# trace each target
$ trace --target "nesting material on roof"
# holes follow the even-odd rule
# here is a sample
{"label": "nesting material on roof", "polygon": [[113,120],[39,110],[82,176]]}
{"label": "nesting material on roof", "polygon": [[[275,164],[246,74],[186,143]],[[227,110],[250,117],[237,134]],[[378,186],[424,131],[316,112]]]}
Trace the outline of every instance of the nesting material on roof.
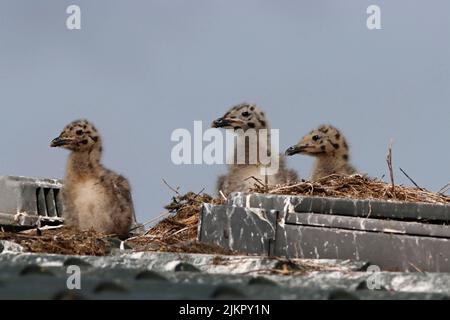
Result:
{"label": "nesting material on roof", "polygon": [[127,241],[125,246],[120,240],[108,235],[92,231],[78,231],[67,227],[51,230],[43,228],[39,229],[33,229],[21,232],[0,232],[0,240],[8,240],[22,246],[26,252],[71,255],[80,255],[103,256],[109,254],[112,250],[126,247],[135,251],[156,251],[186,253],[199,253],[232,254],[230,250],[214,245],[197,242],[197,231],[202,203],[221,204],[223,200],[213,198],[206,194],[197,194],[190,192],[184,195],[177,194],[166,208],[171,215],[147,231],[144,235],[131,238]]}
{"label": "nesting material on roof", "polygon": [[143,235],[128,240],[127,244],[137,251],[157,251],[172,252],[203,253],[231,254],[231,252],[218,246],[207,244],[197,242],[198,227],[200,214],[202,203],[221,204],[224,200],[214,198],[205,193],[201,194],[196,194],[191,191],[183,195],[178,194],[172,198],[172,202],[165,207],[168,211],[170,216],[166,218],[150,229]]}
{"label": "nesting material on roof", "polygon": [[18,244],[24,248],[26,252],[41,253],[59,254],[68,255],[82,255],[105,256],[111,249],[111,243],[107,240],[108,236],[92,231],[79,231],[68,228],[62,228],[58,229],[42,230],[35,229],[25,232],[14,233],[8,232],[0,232],[0,240],[8,240]]}
{"label": "nesting material on roof", "polygon": [[273,186],[264,186],[257,183],[251,191],[259,193],[277,194],[284,195],[301,195],[327,197],[337,197],[343,198],[366,199],[393,200],[408,202],[416,202],[440,204],[446,204],[450,205],[450,196],[439,193],[431,192],[421,188],[398,185],[393,185],[380,180],[359,175],[330,175],[314,182],[304,181],[293,184],[289,184]]}
{"label": "nesting material on roof", "polygon": [[[213,198],[206,194],[195,194],[191,192],[184,195],[177,194],[166,208],[170,215],[148,231],[144,235],[131,238],[126,242],[126,246],[136,251],[156,251],[186,253],[199,253],[232,254],[230,250],[214,245],[197,242],[197,232],[202,202],[220,204],[222,200]],[[107,235],[93,231],[79,231],[65,227],[51,230],[43,229],[34,229],[21,232],[0,232],[0,240],[9,240],[22,246],[26,252],[41,253],[48,253],[68,255],[84,255],[103,256],[109,254],[111,250],[123,247],[123,243],[119,240]]]}
{"label": "nesting material on roof", "polygon": [[178,243],[168,244],[163,241],[165,240],[157,239],[152,239],[148,237],[144,236],[140,236],[129,240],[130,241],[125,242],[136,252],[142,252],[146,251],[153,252],[161,252],[184,253],[214,254],[230,255],[237,254],[237,253],[217,245],[199,242],[197,241],[187,241]]}

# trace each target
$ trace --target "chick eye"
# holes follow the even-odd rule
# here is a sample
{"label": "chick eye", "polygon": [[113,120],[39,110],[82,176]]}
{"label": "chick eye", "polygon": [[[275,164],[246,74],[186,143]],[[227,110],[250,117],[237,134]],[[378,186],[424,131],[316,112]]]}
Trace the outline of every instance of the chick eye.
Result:
{"label": "chick eye", "polygon": [[243,117],[249,117],[250,115],[250,113],[246,111],[245,110],[242,114]]}
{"label": "chick eye", "polygon": [[83,133],[83,131],[81,130],[77,130],[76,133],[78,135],[82,135]]}
{"label": "chick eye", "polygon": [[312,138],[313,141],[317,141],[320,140],[320,136],[318,135],[314,135]]}

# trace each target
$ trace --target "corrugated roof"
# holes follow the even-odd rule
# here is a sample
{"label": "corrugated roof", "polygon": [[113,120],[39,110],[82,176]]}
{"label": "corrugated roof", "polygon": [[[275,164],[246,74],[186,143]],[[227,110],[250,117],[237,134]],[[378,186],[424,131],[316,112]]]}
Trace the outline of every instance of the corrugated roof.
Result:
{"label": "corrugated roof", "polygon": [[[398,273],[382,272],[375,274],[364,271],[368,264],[361,262],[330,260],[290,260],[274,258],[250,256],[228,256],[193,254],[156,253],[142,252],[138,253],[124,252],[105,257],[52,255],[17,252],[17,247],[8,247],[8,243],[4,242],[4,249],[0,256],[0,299],[175,299],[348,299],[445,299],[450,297],[450,274],[426,273]],[[78,265],[81,270],[81,290],[68,290],[66,284],[68,276],[66,268],[70,265]],[[367,281],[373,281],[375,275],[379,283],[380,290],[367,290]]]}

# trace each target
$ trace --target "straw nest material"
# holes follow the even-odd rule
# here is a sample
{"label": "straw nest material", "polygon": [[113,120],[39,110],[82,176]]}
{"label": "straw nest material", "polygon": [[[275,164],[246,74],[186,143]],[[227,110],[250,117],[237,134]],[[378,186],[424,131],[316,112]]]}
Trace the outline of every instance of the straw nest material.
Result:
{"label": "straw nest material", "polygon": [[230,254],[230,251],[214,245],[201,243],[197,242],[197,236],[201,204],[206,203],[219,204],[224,203],[222,199],[214,198],[205,193],[201,194],[196,194],[191,191],[183,195],[178,193],[172,199],[171,203],[165,207],[169,216],[151,228],[143,235],[128,240],[127,244],[137,251],[168,251],[172,252],[205,253]]}
{"label": "straw nest material", "polygon": [[[197,242],[197,231],[199,220],[199,215],[202,203],[208,203],[221,204],[223,200],[213,198],[206,194],[195,194],[191,192],[184,195],[177,194],[166,207],[169,216],[150,229],[143,235],[126,240],[126,247],[130,248],[135,251],[155,251],[189,253],[232,254],[231,251],[214,245]],[[92,231],[79,231],[65,227],[56,229],[35,229],[19,232],[0,232],[0,240],[9,240],[22,246],[26,252],[72,255],[86,255],[103,256],[120,247],[120,240],[112,235],[107,235]]]}
{"label": "straw nest material", "polygon": [[105,256],[111,249],[111,245],[106,235],[92,231],[79,231],[64,227],[64,228],[45,230],[34,229],[23,232],[0,232],[0,240],[8,240],[16,243],[22,246],[27,252],[40,253],[60,254],[67,255],[82,255]]}
{"label": "straw nest material", "polygon": [[359,175],[330,175],[314,182],[304,181],[293,184],[289,184],[273,186],[265,186],[257,183],[251,191],[253,192],[286,195],[297,195],[362,199],[370,199],[389,200],[405,202],[415,202],[439,204],[445,204],[450,205],[450,196],[439,193],[428,191],[422,188],[414,187],[408,187],[400,185],[393,185],[380,180]]}

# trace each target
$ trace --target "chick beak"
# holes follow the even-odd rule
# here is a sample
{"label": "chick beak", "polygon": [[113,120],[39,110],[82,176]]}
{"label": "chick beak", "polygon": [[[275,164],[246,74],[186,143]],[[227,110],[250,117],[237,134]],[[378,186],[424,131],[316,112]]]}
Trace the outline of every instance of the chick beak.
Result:
{"label": "chick beak", "polygon": [[287,156],[291,156],[302,152],[305,149],[301,146],[295,145],[290,147],[285,151],[285,155]]}
{"label": "chick beak", "polygon": [[51,141],[50,147],[60,147],[65,146],[71,143],[71,140],[69,139],[64,139],[60,137],[57,137]]}
{"label": "chick beak", "polygon": [[231,125],[231,121],[225,118],[220,118],[214,121],[213,122],[212,127],[215,128],[220,128],[224,127],[229,126]]}

